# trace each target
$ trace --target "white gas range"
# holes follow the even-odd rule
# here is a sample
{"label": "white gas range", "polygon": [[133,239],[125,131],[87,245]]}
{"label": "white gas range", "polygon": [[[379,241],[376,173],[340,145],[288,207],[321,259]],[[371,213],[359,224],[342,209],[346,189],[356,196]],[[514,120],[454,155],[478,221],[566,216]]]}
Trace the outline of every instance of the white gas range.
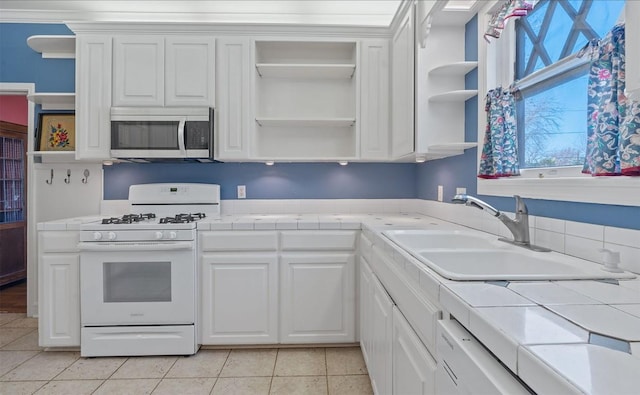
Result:
{"label": "white gas range", "polygon": [[105,218],[99,221],[82,224],[80,231],[81,343],[81,356],[166,355],[189,355],[197,352],[197,305],[196,222],[203,218],[220,218],[220,197],[218,185],[204,184],[143,184],[131,186],[129,192],[130,213],[119,217]]}

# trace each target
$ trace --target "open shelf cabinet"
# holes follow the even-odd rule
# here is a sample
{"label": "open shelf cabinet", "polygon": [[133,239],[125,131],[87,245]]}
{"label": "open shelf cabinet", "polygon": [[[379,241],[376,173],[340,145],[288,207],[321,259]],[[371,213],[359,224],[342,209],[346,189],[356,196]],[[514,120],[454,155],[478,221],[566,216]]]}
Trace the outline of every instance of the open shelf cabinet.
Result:
{"label": "open shelf cabinet", "polygon": [[75,93],[34,93],[27,96],[28,100],[41,105],[43,110],[75,110]]}
{"label": "open shelf cabinet", "polygon": [[345,158],[355,158],[357,154],[357,100],[358,84],[356,64],[357,58],[357,43],[352,41],[280,41],[256,40],[254,48],[255,73],[254,77],[255,95],[254,100],[256,119],[252,152],[254,157],[281,160]]}
{"label": "open shelf cabinet", "polygon": [[75,59],[75,36],[71,35],[36,35],[28,37],[27,42],[28,46],[37,52],[41,53],[42,58]]}

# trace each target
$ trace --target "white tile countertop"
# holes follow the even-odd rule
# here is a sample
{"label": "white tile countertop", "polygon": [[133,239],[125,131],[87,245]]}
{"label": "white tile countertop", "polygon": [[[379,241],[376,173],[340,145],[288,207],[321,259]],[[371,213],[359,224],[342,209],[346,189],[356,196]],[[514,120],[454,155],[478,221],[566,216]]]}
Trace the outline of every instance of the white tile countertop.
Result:
{"label": "white tile countertop", "polygon": [[[389,255],[427,295],[435,299],[511,370],[537,393],[637,394],[640,390],[640,279],[622,280],[612,283],[587,280],[580,281],[464,282],[452,281],[441,277],[381,234],[384,229],[440,229],[484,233],[449,222],[420,214],[379,214],[304,214],[224,215],[219,219],[205,219],[197,223],[198,230],[277,230],[362,229],[367,238]],[[80,224],[98,219],[98,217],[82,217],[38,224],[38,230],[68,230],[79,229]],[[585,265],[598,265],[585,260]]]}
{"label": "white tile countertop", "polygon": [[[601,394],[637,394],[640,388],[640,326],[640,279],[622,280],[612,283],[589,280],[577,281],[491,282],[457,282],[442,278],[382,235],[380,231],[392,228],[403,229],[402,225],[386,227],[371,223],[364,219],[362,227],[364,234],[378,245],[414,278],[413,270],[419,270],[420,286],[433,296],[437,284],[439,303],[449,312],[493,353],[502,363],[516,374],[537,393],[566,394],[572,393]],[[473,230],[424,216],[422,228],[437,229],[458,229]],[[598,265],[585,260],[584,265]]]}

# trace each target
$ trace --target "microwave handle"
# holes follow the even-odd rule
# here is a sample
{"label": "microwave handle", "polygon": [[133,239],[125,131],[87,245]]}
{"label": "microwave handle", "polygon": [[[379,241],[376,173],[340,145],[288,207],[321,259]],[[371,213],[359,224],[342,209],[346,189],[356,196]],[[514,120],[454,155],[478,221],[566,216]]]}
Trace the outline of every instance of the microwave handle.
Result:
{"label": "microwave handle", "polygon": [[180,151],[180,155],[184,157],[186,157],[185,135],[185,130],[186,118],[182,118],[179,122],[178,129],[178,146]]}

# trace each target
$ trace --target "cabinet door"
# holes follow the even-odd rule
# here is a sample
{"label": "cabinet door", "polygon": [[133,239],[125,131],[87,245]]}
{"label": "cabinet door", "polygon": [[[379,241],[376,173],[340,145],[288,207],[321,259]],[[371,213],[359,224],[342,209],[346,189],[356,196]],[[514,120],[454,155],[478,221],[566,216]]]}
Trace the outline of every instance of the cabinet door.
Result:
{"label": "cabinet door", "polygon": [[391,129],[392,137],[392,159],[398,158],[414,152],[414,32],[413,5],[403,19],[392,39],[392,86],[391,103],[392,125]]}
{"label": "cabinet door", "polygon": [[44,254],[40,255],[39,263],[41,271],[41,277],[39,293],[39,346],[44,347],[73,346],[80,346],[80,328],[79,261],[79,254],[75,253],[61,254]]}
{"label": "cabinet door", "polygon": [[355,301],[354,254],[291,253],[282,255],[280,276],[281,304],[280,338],[282,343],[355,342]]}
{"label": "cabinet door", "polygon": [[120,36],[114,38],[114,63],[113,86],[113,106],[164,106],[164,38],[155,36]]}
{"label": "cabinet door", "polygon": [[371,330],[372,352],[370,356],[371,364],[372,369],[369,370],[373,389],[375,394],[392,394],[392,318],[393,302],[382,285],[374,275],[372,278],[373,296],[371,308],[372,319],[371,320]]}
{"label": "cabinet door", "polygon": [[251,117],[250,82],[251,75],[250,70],[250,38],[238,37],[240,38],[219,38],[217,44],[217,55],[216,80],[218,113],[216,152],[217,150],[217,159],[224,160],[245,159],[249,158],[249,141],[250,129],[254,121]]}
{"label": "cabinet door", "polygon": [[207,254],[202,256],[202,312],[201,316],[202,344],[244,344],[277,343],[278,304],[277,277],[277,257],[275,253],[258,254]]}
{"label": "cabinet door", "polygon": [[177,36],[170,36],[165,38],[166,60],[165,89],[165,106],[188,106],[192,105],[214,107],[215,79],[215,40],[211,37]]}
{"label": "cabinet door", "polygon": [[392,381],[394,394],[435,394],[435,381],[436,363],[400,311],[394,305],[393,312],[393,339],[392,350],[393,358],[392,362],[393,376]]}
{"label": "cabinet door", "polygon": [[640,17],[640,2],[627,0],[625,6],[625,20],[632,21],[625,26],[626,32],[625,36],[626,42],[625,46],[626,54],[626,90],[629,97],[636,101],[640,101],[640,25],[636,22]]}
{"label": "cabinet door", "polygon": [[364,40],[361,44],[360,76],[361,80],[360,104],[361,102],[360,121],[361,147],[361,159],[388,159],[389,153],[389,52],[388,40]]}
{"label": "cabinet door", "polygon": [[112,38],[108,36],[86,36],[78,35],[76,41],[76,159],[95,159],[102,160],[110,158],[110,111],[112,99]]}
{"label": "cabinet door", "polygon": [[373,274],[366,259],[361,256],[360,259],[359,296],[359,313],[360,335],[360,342],[364,360],[370,372],[371,370],[371,359],[373,344],[371,336],[373,326],[372,321],[372,310],[373,288],[372,278]]}

